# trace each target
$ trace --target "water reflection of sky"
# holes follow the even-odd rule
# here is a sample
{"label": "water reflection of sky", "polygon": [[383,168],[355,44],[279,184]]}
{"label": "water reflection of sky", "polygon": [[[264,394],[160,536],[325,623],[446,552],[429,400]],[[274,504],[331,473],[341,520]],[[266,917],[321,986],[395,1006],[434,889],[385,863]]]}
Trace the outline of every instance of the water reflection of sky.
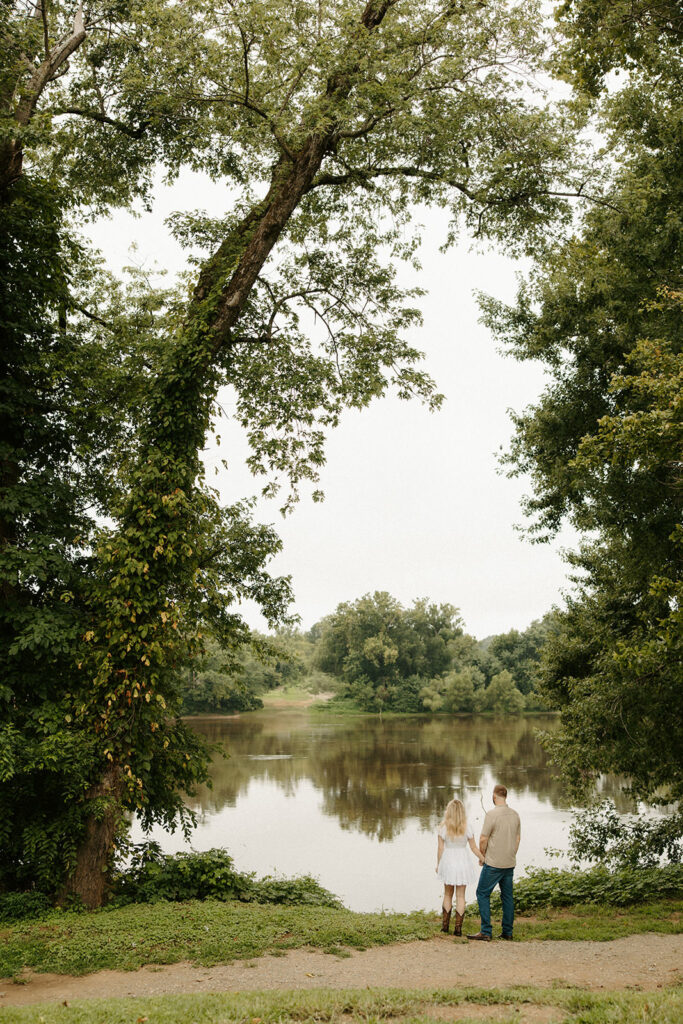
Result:
{"label": "water reflection of sky", "polygon": [[[196,721],[197,728],[211,739],[223,741],[231,757],[214,761],[214,786],[191,801],[201,819],[190,844],[196,849],[227,847],[239,870],[285,875],[311,874],[355,910],[436,908],[442,891],[435,874],[436,830],[444,806],[453,794],[463,798],[476,836],[490,805],[493,783],[504,780],[510,790],[509,801],[522,818],[522,841],[518,857],[519,870],[553,863],[544,852],[547,847],[564,847],[570,814],[532,730],[539,724],[531,718],[496,722],[490,719],[402,719],[379,723],[374,719],[320,721],[298,712],[265,712],[233,719]],[[159,830],[152,834],[169,853],[188,847],[180,834],[170,835]],[[134,840],[142,838],[136,826]]]}

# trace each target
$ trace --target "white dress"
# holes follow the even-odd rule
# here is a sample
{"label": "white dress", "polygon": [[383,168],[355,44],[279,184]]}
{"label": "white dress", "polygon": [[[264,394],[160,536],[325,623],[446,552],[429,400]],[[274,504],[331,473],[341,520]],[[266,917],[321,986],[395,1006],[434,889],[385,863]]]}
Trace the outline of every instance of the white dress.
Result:
{"label": "white dress", "polygon": [[480,869],[478,862],[468,846],[468,840],[475,837],[468,823],[464,834],[452,838],[448,837],[444,825],[439,829],[438,834],[444,841],[444,847],[438,870],[438,876],[445,885],[476,885],[479,879]]}

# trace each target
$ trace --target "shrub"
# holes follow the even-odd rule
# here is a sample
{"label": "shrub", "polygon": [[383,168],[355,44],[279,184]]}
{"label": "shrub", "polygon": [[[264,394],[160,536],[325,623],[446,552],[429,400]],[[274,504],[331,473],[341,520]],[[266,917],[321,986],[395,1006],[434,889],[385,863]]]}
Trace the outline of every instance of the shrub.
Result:
{"label": "shrub", "polygon": [[569,871],[557,869],[539,869],[531,872],[515,884],[515,907],[521,912],[547,907],[562,907],[577,904],[596,904],[616,906],[626,906],[652,900],[683,897],[683,865],[671,865],[661,868],[646,868],[638,871],[626,870],[611,872],[601,866],[587,871]]}
{"label": "shrub", "polygon": [[165,900],[173,902],[195,899],[201,900],[211,898],[227,901],[236,900],[244,902],[341,906],[340,901],[310,876],[291,879],[280,879],[269,876],[259,881],[253,873],[242,873],[235,869],[233,859],[224,849],[216,848],[205,851],[183,852],[171,855],[163,854],[157,843],[149,842],[132,847],[132,856],[129,866],[119,871],[114,880],[113,899],[115,903],[138,903]]}
{"label": "shrub", "polygon": [[680,863],[683,858],[683,811],[679,810],[658,818],[634,816],[624,819],[617,811],[612,801],[607,800],[576,815],[569,832],[569,850],[573,860],[595,862],[612,868],[641,867],[657,867],[661,862]]}
{"label": "shrub", "polygon": [[0,923],[9,923],[21,919],[41,916],[52,908],[51,900],[44,893],[36,891],[28,891],[26,892],[16,892],[0,893]]}
{"label": "shrub", "polygon": [[268,876],[254,883],[254,890],[253,901],[260,903],[323,906],[342,908],[342,903],[338,898],[321,886],[319,882],[311,876],[306,875],[291,879],[279,878]]}

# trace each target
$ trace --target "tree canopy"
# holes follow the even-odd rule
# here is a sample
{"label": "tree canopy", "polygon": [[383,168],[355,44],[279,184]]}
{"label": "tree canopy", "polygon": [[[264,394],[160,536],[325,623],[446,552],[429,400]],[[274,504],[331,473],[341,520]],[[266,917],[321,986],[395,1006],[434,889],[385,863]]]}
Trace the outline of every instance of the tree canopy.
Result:
{"label": "tree canopy", "polygon": [[[679,799],[683,791],[683,719],[681,715],[681,442],[681,258],[682,220],[681,71],[674,53],[682,25],[673,5],[566,3],[561,10],[570,18],[564,59],[582,83],[598,94],[599,121],[613,165],[614,186],[609,205],[588,209],[567,241],[545,254],[511,309],[485,299],[485,319],[517,358],[542,360],[551,380],[539,402],[516,416],[516,434],[508,460],[513,472],[530,472],[534,491],[527,504],[536,537],[549,536],[568,518],[584,535],[582,545],[568,557],[577,584],[544,654],[541,691],[562,713],[562,732],[548,744],[575,793],[585,795],[599,772],[624,774],[635,796],[661,802]],[[600,95],[604,74],[613,67],[628,72],[622,87]],[[601,32],[586,31],[591,18]]]}
{"label": "tree canopy", "polygon": [[[271,578],[265,566],[279,544],[273,530],[253,524],[248,501],[223,509],[203,480],[201,456],[220,385],[230,384],[252,449],[250,464],[272,494],[284,477],[293,500],[302,482],[316,482],[327,432],[347,407],[362,408],[391,389],[437,408],[440,399],[405,331],[420,321],[416,294],[397,284],[396,261],[416,259],[417,233],[406,230],[412,202],[431,202],[445,211],[451,241],[463,224],[474,234],[526,250],[540,244],[552,216],[567,217],[566,196],[590,189],[569,155],[577,115],[550,112],[526,84],[545,56],[537,3],[378,0],[325,3],[293,0],[95,4],[41,3],[3,5],[0,174],[8,294],[16,296],[31,277],[37,293],[12,321],[7,377],[18,371],[24,392],[9,391],[2,502],[2,584],[11,599],[3,624],[5,724],[2,751],[3,884],[37,883],[98,905],[106,893],[106,870],[126,813],[136,811],[146,825],[190,820],[178,792],[205,777],[206,755],[178,719],[180,679],[211,636],[232,651],[249,635],[236,607],[246,597],[258,602],[272,626],[284,621],[289,581]],[[175,233],[188,247],[194,278],[175,291],[138,280],[127,288],[109,280],[88,256],[66,258],[80,219],[135,201],[151,203],[153,173],[177,174],[183,166],[204,172],[227,187],[224,218],[183,210],[172,220]],[[45,542],[30,551],[36,507],[55,491],[64,511],[43,517]],[[36,572],[30,560],[42,550],[50,569]],[[36,467],[44,467],[39,491],[28,484]],[[22,408],[39,410],[29,433]]]}
{"label": "tree canopy", "polygon": [[[494,711],[498,713],[512,713],[539,707],[538,698],[532,693],[535,668],[540,658],[540,645],[534,645],[535,638],[548,632],[548,622],[534,623],[523,634],[516,631],[489,638],[483,644],[464,632],[462,621],[455,606],[416,599],[408,609],[386,592],[376,592],[343,604],[314,627],[316,665],[342,682],[338,698],[365,710],[409,712],[439,711],[454,712]],[[519,648],[525,651],[526,657],[520,657]]]}

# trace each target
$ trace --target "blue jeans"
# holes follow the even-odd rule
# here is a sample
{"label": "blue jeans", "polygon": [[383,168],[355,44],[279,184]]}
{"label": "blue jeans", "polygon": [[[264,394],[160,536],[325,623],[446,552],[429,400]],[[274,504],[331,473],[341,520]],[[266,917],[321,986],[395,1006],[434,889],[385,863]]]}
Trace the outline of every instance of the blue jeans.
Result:
{"label": "blue jeans", "polygon": [[477,899],[481,920],[481,933],[492,936],[490,904],[490,896],[497,884],[500,888],[502,907],[502,931],[504,935],[512,935],[514,918],[513,880],[514,868],[495,868],[485,864],[482,868],[476,892]]}

